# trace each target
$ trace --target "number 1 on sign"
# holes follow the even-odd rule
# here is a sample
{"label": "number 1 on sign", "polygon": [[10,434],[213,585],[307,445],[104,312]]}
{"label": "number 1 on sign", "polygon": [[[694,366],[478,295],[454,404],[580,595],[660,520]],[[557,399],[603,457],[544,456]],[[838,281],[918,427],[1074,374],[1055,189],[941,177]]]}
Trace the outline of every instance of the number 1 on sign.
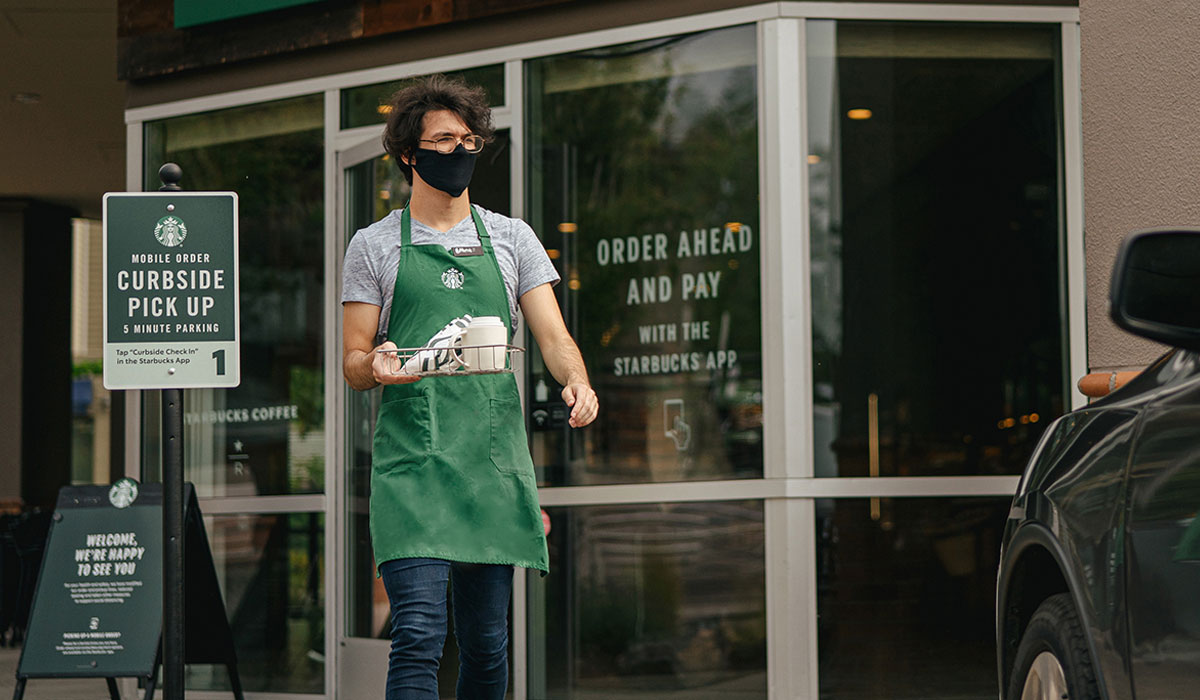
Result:
{"label": "number 1 on sign", "polygon": [[219,377],[225,375],[225,349],[221,349],[213,352],[212,355],[216,362],[216,373]]}

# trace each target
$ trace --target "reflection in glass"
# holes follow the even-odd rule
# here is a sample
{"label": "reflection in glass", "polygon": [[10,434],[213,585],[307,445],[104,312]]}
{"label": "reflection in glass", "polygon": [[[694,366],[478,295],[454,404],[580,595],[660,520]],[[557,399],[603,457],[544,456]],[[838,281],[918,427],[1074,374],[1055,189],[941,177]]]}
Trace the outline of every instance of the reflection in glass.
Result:
{"label": "reflection in glass", "polygon": [[71,400],[71,484],[107,484],[119,479],[124,470],[119,460],[114,465],[112,440],[114,423],[118,426],[123,425],[123,414],[120,409],[124,392],[111,392],[104,388],[102,377],[103,335],[101,325],[90,320],[101,315],[102,277],[97,273],[104,254],[102,236],[103,227],[100,221],[77,218],[72,220],[72,251],[71,268],[72,288],[70,341],[72,365]]}
{"label": "reflection in glass", "polygon": [[815,458],[817,476],[884,476],[1019,473],[1047,421],[1063,412],[1066,350],[1061,242],[1062,236],[1057,26],[922,24],[817,21],[807,23],[809,155]]}
{"label": "reflection in glass", "polygon": [[[347,613],[347,636],[387,638],[388,602],[381,580],[377,578],[369,534],[369,511],[371,455],[376,416],[382,395],[381,386],[361,393],[346,386],[346,398],[347,542],[346,555],[348,560]],[[412,190],[390,157],[384,155],[345,169],[346,221],[344,247],[356,231],[367,226],[387,214],[393,206],[403,206]]]}
{"label": "reflection in glass", "polygon": [[[233,632],[242,684],[246,692],[323,693],[325,668],[324,625],[324,516],[319,513],[296,513],[290,514],[214,516],[205,518],[218,578]],[[224,666],[188,665],[187,688],[199,690],[229,690],[228,675]]]}
{"label": "reflection in glass", "polygon": [[549,508],[551,574],[544,578],[528,573],[529,698],[698,698],[759,699],[767,697],[764,532],[762,502],[708,502],[671,504]]}
{"label": "reflection in glass", "polygon": [[[231,389],[185,391],[185,477],[196,484],[199,497],[318,493],[324,490],[324,374],[322,364],[324,335],[323,188],[323,99],[318,95],[154,122],[146,125],[146,188],[158,189],[157,168],[170,160],[182,166],[184,189],[237,191],[239,198],[241,341],[241,386]],[[149,455],[144,463],[157,469],[158,460]],[[147,413],[146,425],[157,422],[155,413]]]}
{"label": "reflection in glass", "polygon": [[113,473],[110,446],[111,424],[114,416],[112,394],[104,388],[101,374],[90,368],[79,369],[83,363],[77,363],[71,389],[72,418],[71,423],[71,484],[108,484],[119,478],[120,470]]}
{"label": "reflection in glass", "polygon": [[[341,90],[341,108],[340,127],[346,129],[382,123],[387,119],[386,105],[393,94],[417,78],[405,79]],[[484,88],[491,106],[502,106],[505,102],[505,87],[504,66],[499,64],[448,72],[447,76],[460,78],[471,85],[477,85]]]}
{"label": "reflection in glass", "polygon": [[745,26],[586,51],[528,62],[529,217],[564,280],[556,289],[569,328],[581,349],[603,409],[588,431],[570,431],[556,385],[534,347],[529,354],[529,398],[534,457],[542,484],[556,485],[759,477],[762,473],[762,438],[756,29]]}
{"label": "reflection in glass", "polygon": [[817,559],[820,699],[825,700],[932,700],[995,697],[996,689],[994,618],[995,583],[1000,541],[1011,499],[985,498],[847,499],[817,501]]}

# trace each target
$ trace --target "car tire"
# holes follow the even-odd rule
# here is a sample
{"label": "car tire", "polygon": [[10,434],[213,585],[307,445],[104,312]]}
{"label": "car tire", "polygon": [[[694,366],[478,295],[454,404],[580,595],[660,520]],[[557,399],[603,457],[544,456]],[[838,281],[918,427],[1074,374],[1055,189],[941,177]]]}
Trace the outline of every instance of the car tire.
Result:
{"label": "car tire", "polygon": [[1048,598],[1038,607],[1025,630],[1018,647],[1008,685],[1007,700],[1101,700],[1084,630],[1068,593],[1061,593]]}

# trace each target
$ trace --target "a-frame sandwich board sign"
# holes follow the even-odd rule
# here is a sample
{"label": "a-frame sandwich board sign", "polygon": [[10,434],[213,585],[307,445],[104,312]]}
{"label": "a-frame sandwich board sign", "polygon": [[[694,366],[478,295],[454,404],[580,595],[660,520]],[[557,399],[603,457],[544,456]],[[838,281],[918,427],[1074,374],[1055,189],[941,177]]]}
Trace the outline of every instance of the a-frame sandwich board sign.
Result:
{"label": "a-frame sandwich board sign", "polygon": [[[153,700],[161,653],[163,622],[162,484],[141,484],[124,478],[111,486],[67,486],[60,490],[35,591],[31,614],[18,668],[13,700],[21,700],[28,678],[105,678],[112,700],[120,700],[115,678],[139,678],[146,682],[145,700]],[[192,484],[185,484],[184,542],[186,575],[185,622],[185,663],[224,664],[228,669],[235,698],[243,700],[231,629],[228,622],[207,537]]]}

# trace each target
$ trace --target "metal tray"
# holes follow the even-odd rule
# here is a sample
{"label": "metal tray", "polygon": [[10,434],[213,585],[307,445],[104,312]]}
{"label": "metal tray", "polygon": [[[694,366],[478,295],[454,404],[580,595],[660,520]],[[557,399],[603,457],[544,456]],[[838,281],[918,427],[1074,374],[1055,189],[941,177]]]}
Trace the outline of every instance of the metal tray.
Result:
{"label": "metal tray", "polygon": [[[434,376],[463,376],[513,373],[515,367],[514,354],[526,351],[517,345],[495,345],[456,345],[452,347],[399,348],[395,349],[377,350],[379,354],[387,356],[391,374],[401,376],[429,377]],[[506,367],[496,369],[468,369],[453,358],[464,356],[466,350],[495,351],[502,348],[506,354]],[[420,357],[419,364],[438,365],[434,368],[421,370],[404,369],[411,359]]]}

